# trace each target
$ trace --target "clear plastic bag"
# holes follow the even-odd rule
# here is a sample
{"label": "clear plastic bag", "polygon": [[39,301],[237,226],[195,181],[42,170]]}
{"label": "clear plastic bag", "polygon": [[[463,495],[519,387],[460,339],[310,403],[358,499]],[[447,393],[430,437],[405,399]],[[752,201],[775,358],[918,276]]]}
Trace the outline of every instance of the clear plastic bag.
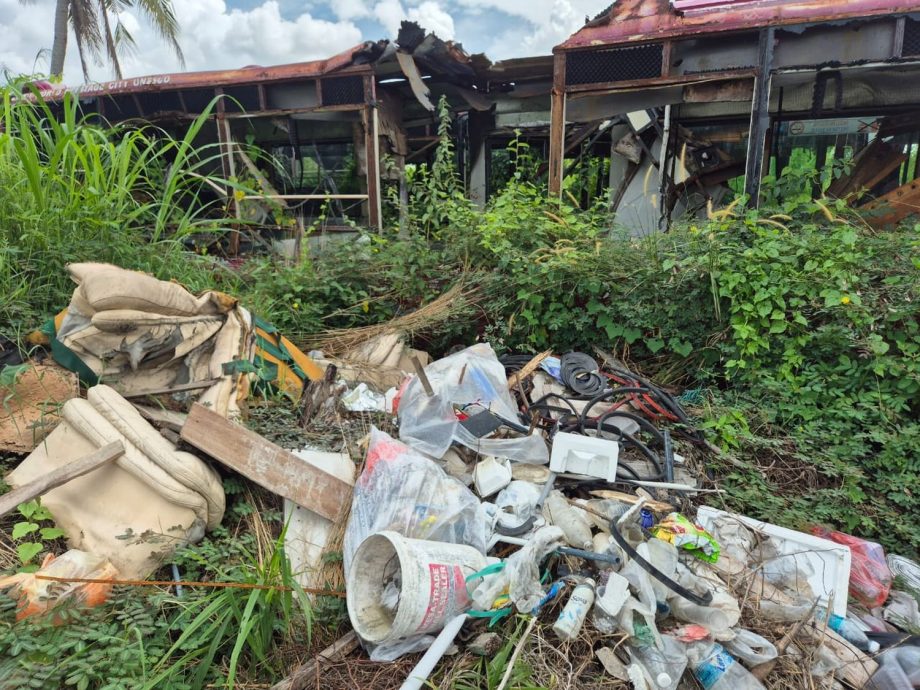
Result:
{"label": "clear plastic bag", "polygon": [[852,561],[849,580],[849,594],[860,603],[870,609],[880,606],[887,600],[893,580],[882,546],[839,531],[832,531],[816,525],[811,531],[815,535],[849,547],[852,555]]}
{"label": "clear plastic bag", "polygon": [[488,344],[480,343],[458,353],[434,362],[424,369],[434,393],[429,397],[417,377],[412,379],[401,396],[398,409],[401,439],[424,454],[440,459],[454,440],[484,455],[492,455],[533,464],[545,464],[550,460],[545,441],[539,434],[518,436],[513,438],[477,438],[460,424],[454,408],[486,409],[508,421],[518,422],[516,409],[508,390],[504,368]]}
{"label": "clear plastic bag", "polygon": [[750,668],[777,658],[778,654],[776,648],[772,643],[761,636],[746,629],[740,628],[734,630],[736,634],[733,639],[724,643],[729,652]]}
{"label": "clear plastic bag", "polygon": [[488,519],[478,499],[465,485],[448,475],[432,461],[420,455],[404,444],[376,428],[372,428],[364,470],[355,485],[351,513],[344,537],[343,557],[346,577],[356,549],[367,537],[380,531],[391,530],[410,538],[469,545],[485,554],[487,541]]}
{"label": "clear plastic bag", "polygon": [[39,579],[35,575],[69,578],[107,580],[118,577],[118,571],[105,559],[83,551],[72,549],[59,556],[47,555],[37,573],[19,573],[0,580],[0,589],[11,588],[18,599],[17,620],[47,612],[67,600],[86,607],[93,607],[103,603],[107,600],[112,588],[112,584],[94,583],[65,583]]}

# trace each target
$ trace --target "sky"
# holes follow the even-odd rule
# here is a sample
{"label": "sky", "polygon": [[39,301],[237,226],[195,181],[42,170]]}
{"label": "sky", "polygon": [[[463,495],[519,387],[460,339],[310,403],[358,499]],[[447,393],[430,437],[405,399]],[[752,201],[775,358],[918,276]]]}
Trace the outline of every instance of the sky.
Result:
{"label": "sky", "polygon": [[[395,37],[402,19],[415,20],[444,39],[459,41],[469,53],[485,52],[492,60],[544,54],[584,24],[586,16],[594,16],[610,3],[603,0],[334,0],[328,3],[315,0],[172,0],[182,32],[179,38],[188,70],[228,69],[252,65],[271,65],[325,58],[364,41]],[[54,0],[0,0],[0,67],[16,74],[47,73],[52,39]],[[181,64],[140,15],[125,14],[120,18],[135,38],[139,49],[121,60],[125,77],[181,71]],[[65,65],[64,82],[74,84],[83,80],[72,36]],[[114,76],[106,65],[91,65],[91,79],[104,82]]]}

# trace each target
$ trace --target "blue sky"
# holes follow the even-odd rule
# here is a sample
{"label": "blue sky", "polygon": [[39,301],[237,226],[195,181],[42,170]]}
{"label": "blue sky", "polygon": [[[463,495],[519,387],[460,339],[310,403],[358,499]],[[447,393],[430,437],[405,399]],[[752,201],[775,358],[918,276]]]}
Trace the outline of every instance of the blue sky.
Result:
{"label": "blue sky", "polygon": [[[485,52],[492,60],[550,53],[551,49],[583,24],[586,15],[594,15],[610,3],[603,0],[378,0],[337,0],[328,3],[317,0],[172,0],[182,32],[180,39],[188,70],[235,68],[253,64],[266,65],[325,58],[363,41],[395,37],[401,19],[415,20],[445,39],[458,40],[468,52]],[[36,73],[47,69],[47,57],[42,51],[50,48],[54,0],[35,0],[29,5],[17,0],[0,0],[0,28],[5,41],[0,42],[0,66],[17,73]],[[180,71],[180,63],[142,18],[128,14],[120,17],[136,38],[140,50],[122,59],[126,77]],[[65,81],[72,84],[83,81],[76,52],[70,49],[65,67]],[[104,65],[94,65],[91,71],[93,80],[108,80],[113,76]]]}

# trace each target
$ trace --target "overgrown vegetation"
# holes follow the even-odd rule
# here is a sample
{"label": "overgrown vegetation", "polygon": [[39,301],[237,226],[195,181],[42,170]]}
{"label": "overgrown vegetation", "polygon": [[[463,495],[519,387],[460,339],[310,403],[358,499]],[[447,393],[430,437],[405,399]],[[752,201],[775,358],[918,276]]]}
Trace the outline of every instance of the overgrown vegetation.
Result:
{"label": "overgrown vegetation", "polygon": [[[151,129],[103,128],[80,122],[75,104],[67,101],[59,123],[44,105],[28,106],[5,92],[0,158],[0,331],[14,338],[66,306],[72,287],[63,268],[70,261],[109,261],[183,282],[191,288],[216,287],[229,291],[296,340],[326,328],[378,323],[423,305],[460,280],[480,286],[481,299],[466,314],[417,337],[417,345],[439,356],[455,345],[486,338],[500,351],[585,350],[599,344],[663,383],[697,390],[699,421],[728,456],[712,458],[710,471],[733,509],[792,527],[824,522],[881,542],[890,550],[914,556],[919,546],[920,501],[913,494],[920,478],[920,306],[920,243],[916,226],[876,233],[838,202],[812,201],[800,176],[773,182],[766,205],[754,211],[742,200],[701,220],[680,224],[667,233],[636,240],[615,228],[601,205],[581,209],[572,196],[551,200],[536,182],[527,146],[517,141],[508,154],[514,170],[507,186],[481,213],[466,202],[446,142],[431,169],[418,168],[413,175],[407,233],[369,234],[293,266],[257,256],[231,272],[216,260],[190,252],[184,242],[193,232],[220,233],[199,200],[209,169],[209,153],[192,147],[193,133],[177,141]],[[160,590],[124,589],[105,608],[66,612],[78,625],[56,626],[41,620],[0,623],[0,687],[187,688],[277,677],[285,664],[274,646],[288,641],[303,645],[311,628],[293,593],[238,590],[186,590],[184,599]],[[256,548],[253,524],[230,527],[225,526],[178,557],[184,577],[238,582],[287,583],[290,577],[280,548]],[[237,498],[236,520],[251,520],[247,501]],[[269,517],[273,537],[281,531],[280,515]],[[476,688],[486,681],[458,679]],[[494,681],[495,667],[480,671]]]}

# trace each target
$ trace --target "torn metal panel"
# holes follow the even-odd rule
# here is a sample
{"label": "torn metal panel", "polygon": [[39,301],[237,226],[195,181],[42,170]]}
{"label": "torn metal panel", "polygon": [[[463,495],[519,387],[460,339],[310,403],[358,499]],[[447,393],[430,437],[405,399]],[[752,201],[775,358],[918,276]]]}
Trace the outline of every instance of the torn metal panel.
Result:
{"label": "torn metal panel", "polygon": [[405,75],[415,97],[422,106],[427,110],[432,112],[436,109],[430,98],[430,91],[424,82],[412,55],[404,52],[397,52],[396,57],[403,74]]}
{"label": "torn metal panel", "polygon": [[606,15],[588,24],[555,49],[560,51],[609,45],[645,42],[670,38],[738,31],[770,25],[776,27],[871,17],[920,11],[920,2],[904,0],[802,0],[791,2],[783,0],[765,0],[746,2],[721,3],[717,6],[699,8],[695,11],[681,11],[671,6],[670,0],[620,0],[611,6]]}

